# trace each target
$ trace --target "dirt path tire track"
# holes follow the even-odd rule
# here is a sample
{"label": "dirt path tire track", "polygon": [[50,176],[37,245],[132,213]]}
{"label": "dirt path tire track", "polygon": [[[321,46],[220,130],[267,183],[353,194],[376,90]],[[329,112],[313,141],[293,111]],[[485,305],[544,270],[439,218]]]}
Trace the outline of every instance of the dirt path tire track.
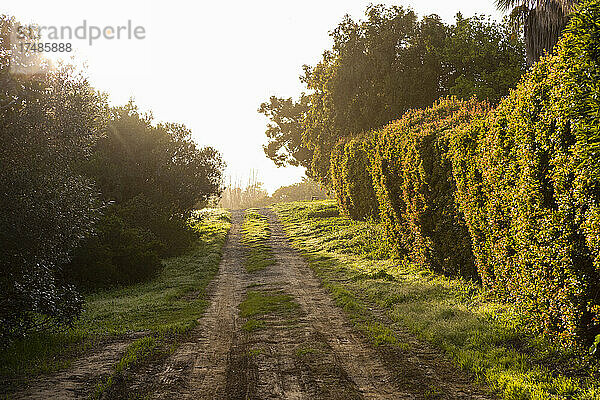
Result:
{"label": "dirt path tire track", "polygon": [[[395,326],[395,332],[400,340],[410,346],[406,352],[396,349],[380,349],[376,351],[352,327],[340,308],[336,306],[306,262],[290,244],[281,224],[273,211],[266,211],[272,231],[270,244],[277,259],[275,268],[288,284],[287,289],[297,300],[307,313],[314,327],[323,334],[338,356],[346,371],[356,384],[364,397],[370,399],[417,399],[429,396],[446,399],[475,399],[480,400],[494,398],[489,393],[472,383],[470,378],[455,367],[440,351],[417,339],[405,329]],[[437,388],[441,393],[426,393],[429,388]],[[380,321],[389,326],[391,322],[380,315]]]}
{"label": "dirt path tire track", "polygon": [[83,356],[73,361],[67,370],[47,375],[43,375],[27,383],[27,387],[7,396],[11,399],[43,400],[52,399],[78,399],[85,398],[91,394],[95,384],[105,377],[110,376],[115,365],[125,352],[129,344],[147,333],[139,332],[101,342]]}
{"label": "dirt path tire track", "polygon": [[336,306],[331,298],[309,267],[296,250],[291,247],[281,225],[276,216],[270,209],[266,211],[271,230],[270,244],[276,257],[277,262],[273,269],[287,283],[286,290],[293,295],[306,313],[312,327],[323,336],[334,352],[340,363],[350,378],[356,385],[360,394],[366,399],[415,399],[414,393],[402,390],[396,383],[394,377],[380,359],[378,355],[352,327],[340,308]]}
{"label": "dirt path tire track", "polygon": [[238,341],[239,325],[238,306],[243,299],[246,287],[243,269],[243,250],[240,240],[240,233],[243,216],[243,211],[232,211],[232,224],[224,250],[218,276],[214,284],[214,289],[210,304],[195,330],[166,361],[156,377],[158,381],[154,385],[156,389],[152,397],[156,399],[217,399],[229,397],[227,393],[231,387],[228,383],[228,369],[230,353]]}

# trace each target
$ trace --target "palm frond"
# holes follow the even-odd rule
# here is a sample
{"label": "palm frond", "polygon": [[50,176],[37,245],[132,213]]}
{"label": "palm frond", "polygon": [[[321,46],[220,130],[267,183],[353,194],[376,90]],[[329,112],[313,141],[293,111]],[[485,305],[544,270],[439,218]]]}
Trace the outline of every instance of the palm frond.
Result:
{"label": "palm frond", "polygon": [[568,20],[568,13],[565,12],[563,6],[554,1],[540,1],[537,7],[530,11],[524,23],[524,30],[527,52],[527,62],[530,65],[537,61],[546,52],[551,53],[554,46],[557,42]]}
{"label": "palm frond", "polygon": [[524,27],[524,33],[527,51],[527,63],[530,65],[537,61],[546,51],[550,53],[558,40],[568,20],[568,16],[573,10],[579,0],[496,0],[496,7],[504,12],[510,10],[510,19],[513,25]]}
{"label": "palm frond", "polygon": [[[520,7],[525,7],[529,9],[535,8],[539,0],[495,0],[496,7],[501,11],[506,12],[515,8]],[[564,0],[557,0],[562,1]]]}

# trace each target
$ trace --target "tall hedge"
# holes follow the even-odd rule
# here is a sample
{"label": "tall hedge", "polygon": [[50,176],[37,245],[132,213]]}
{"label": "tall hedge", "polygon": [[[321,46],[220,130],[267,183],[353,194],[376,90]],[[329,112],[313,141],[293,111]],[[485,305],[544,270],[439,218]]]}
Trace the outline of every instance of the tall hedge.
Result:
{"label": "tall hedge", "polygon": [[331,155],[330,170],[330,179],[341,213],[353,219],[362,220],[378,217],[378,206],[370,173],[369,156],[373,146],[372,134],[368,134],[338,142],[334,147]]}
{"label": "tall hedge", "polygon": [[399,256],[406,256],[417,265],[430,267],[437,272],[477,279],[468,231],[462,217],[456,208],[454,199],[455,185],[448,153],[449,137],[453,128],[467,123],[477,116],[485,114],[488,109],[487,104],[478,102],[474,99],[466,101],[450,97],[436,101],[430,108],[409,111],[399,119],[378,132],[371,156],[372,173],[382,221],[385,226],[389,241]]}
{"label": "tall hedge", "polygon": [[472,238],[476,260],[484,285],[520,308],[525,319],[538,331],[548,333],[567,344],[573,343],[579,338],[585,342],[600,332],[600,7],[600,0],[585,2],[574,14],[553,56],[544,58],[534,66],[517,87],[488,117],[475,122],[466,129],[458,129],[452,143],[453,170],[457,184],[457,199],[464,214]]}

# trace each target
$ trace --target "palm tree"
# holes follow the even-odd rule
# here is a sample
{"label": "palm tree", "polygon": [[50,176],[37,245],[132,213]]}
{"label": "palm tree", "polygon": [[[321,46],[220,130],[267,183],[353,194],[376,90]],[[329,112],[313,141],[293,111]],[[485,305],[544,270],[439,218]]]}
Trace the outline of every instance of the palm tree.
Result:
{"label": "palm tree", "polygon": [[568,17],[579,0],[496,0],[497,7],[502,11],[506,11],[511,10],[510,16],[512,20],[524,26],[524,32],[528,66],[534,63],[546,52],[551,53],[554,46],[558,40],[568,20]]}

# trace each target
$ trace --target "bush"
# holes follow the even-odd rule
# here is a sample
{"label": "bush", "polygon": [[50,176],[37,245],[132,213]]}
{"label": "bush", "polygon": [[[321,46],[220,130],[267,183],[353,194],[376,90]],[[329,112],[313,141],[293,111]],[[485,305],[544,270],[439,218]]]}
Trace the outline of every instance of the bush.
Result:
{"label": "bush", "polygon": [[116,285],[135,283],[152,277],[162,267],[159,258],[180,254],[189,249],[197,237],[188,222],[192,209],[220,192],[223,164],[220,154],[210,147],[198,148],[191,139],[191,132],[181,124],[154,124],[151,116],[140,114],[136,106],[131,102],[125,106],[112,109],[108,132],[96,142],[90,161],[83,163],[100,190],[102,199],[108,206],[95,235],[88,238],[83,245],[75,250],[73,260],[69,265],[65,277],[90,290]]}
{"label": "bush", "polygon": [[[91,230],[96,218],[99,204],[91,182],[82,175],[77,166],[84,160],[104,128],[106,103],[79,73],[66,66],[51,70],[38,53],[30,52],[24,59],[27,64],[19,64],[16,55],[22,54],[10,37],[19,25],[17,21],[0,15],[0,166],[0,328],[0,347],[5,346],[8,342],[33,330],[52,328],[72,322],[81,310],[82,300],[72,285],[59,279],[61,266],[68,261],[69,254]],[[37,70],[36,74],[13,73],[20,68]]]}
{"label": "bush", "polygon": [[455,127],[467,123],[476,116],[485,114],[488,108],[487,104],[478,102],[474,99],[467,101],[450,98],[438,100],[431,108],[409,111],[402,117],[377,133],[375,146],[371,154],[372,173],[381,216],[390,244],[398,256],[407,256],[413,263],[445,274],[477,279],[468,231],[461,215],[455,207],[454,199],[455,185],[452,175],[451,162],[447,156],[450,131]]}
{"label": "bush", "polygon": [[103,217],[97,227],[97,235],[87,238],[84,244],[75,250],[72,261],[65,269],[65,273],[71,281],[75,282],[78,286],[87,290],[95,290],[112,286],[139,282],[150,278],[155,275],[161,267],[159,256],[161,245],[151,232],[127,225],[114,209],[108,214]]}
{"label": "bush", "polygon": [[199,148],[191,139],[191,131],[181,124],[165,123],[156,124],[151,115],[141,114],[136,105],[131,102],[124,106],[111,109],[111,116],[106,135],[99,139],[93,151],[93,155],[87,166],[88,174],[95,180],[104,200],[123,204],[141,195],[148,204],[152,204],[154,209],[169,210],[171,215],[188,213],[199,203],[206,202],[211,196],[220,195],[224,165],[220,153],[210,147]]}
{"label": "bush", "polygon": [[373,218],[378,218],[378,206],[371,175],[369,171],[369,153],[373,147],[372,135],[364,135],[364,136],[343,140],[337,143],[334,147],[331,155],[330,172],[330,179],[341,213],[350,218],[358,220],[363,220]]}
{"label": "bush", "polygon": [[138,195],[115,208],[116,213],[123,222],[127,225],[148,233],[153,239],[159,243],[157,249],[159,256],[164,257],[178,255],[189,249],[197,237],[193,230],[188,222],[187,214],[174,214],[168,209],[164,209],[147,198],[143,195]]}
{"label": "bush", "polygon": [[484,285],[521,310],[525,319],[536,332],[547,333],[566,344],[573,344],[579,339],[588,346],[600,331],[600,99],[600,1],[594,0],[584,4],[573,16],[553,56],[546,57],[536,64],[512,93],[487,117],[457,131],[452,143],[453,170],[457,184],[457,200],[464,214],[472,238],[476,260]]}

